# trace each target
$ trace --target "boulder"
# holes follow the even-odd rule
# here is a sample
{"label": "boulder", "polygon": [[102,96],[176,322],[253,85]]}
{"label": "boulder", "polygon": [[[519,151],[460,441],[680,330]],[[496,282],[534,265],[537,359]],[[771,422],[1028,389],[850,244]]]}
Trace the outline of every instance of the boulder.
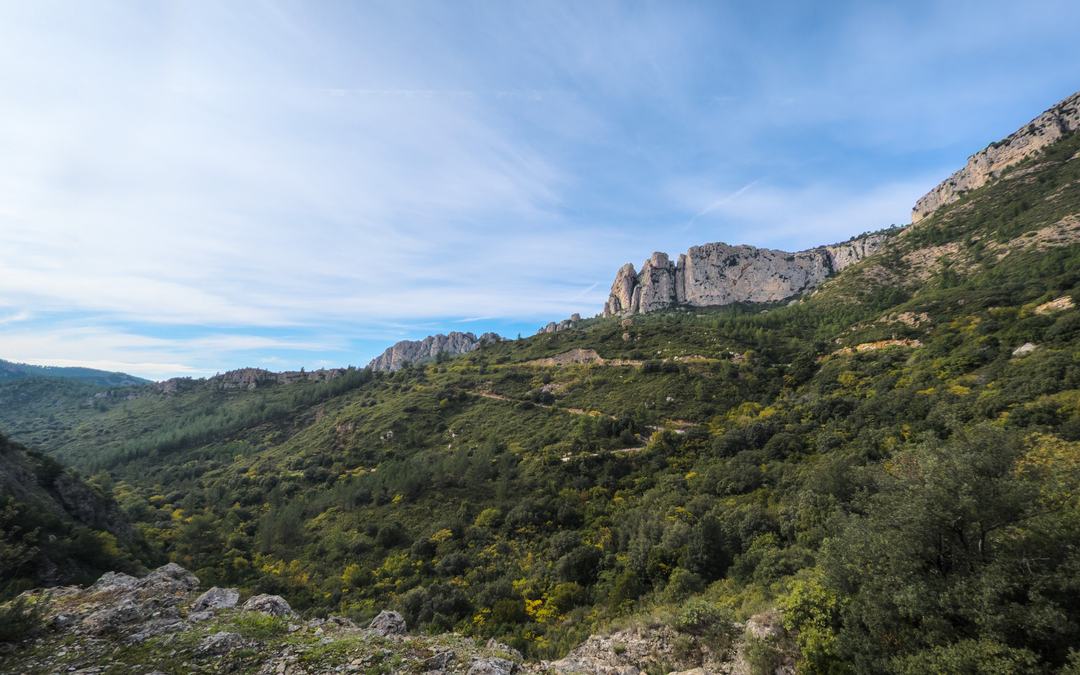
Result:
{"label": "boulder", "polygon": [[245,611],[259,612],[268,615],[280,617],[294,617],[296,614],[285,600],[279,596],[267,594],[261,594],[249,598],[244,604],[242,608]]}
{"label": "boulder", "polygon": [[195,575],[176,563],[169,563],[154,570],[149,574],[138,581],[137,587],[142,595],[151,596],[159,596],[163,594],[175,595],[188,593],[197,589],[200,584],[199,580]]}
{"label": "boulder", "polygon": [[112,572],[106,572],[86,590],[90,593],[125,591],[134,588],[139,581],[137,578],[124,573]]}
{"label": "boulder", "polygon": [[1018,347],[1012,352],[1012,356],[1017,357],[1022,357],[1031,354],[1037,349],[1037,345],[1030,342],[1027,342]]}
{"label": "boulder", "polygon": [[239,590],[232,588],[221,588],[216,586],[211,588],[202,594],[192,603],[191,608],[192,612],[200,612],[208,610],[217,610],[231,608],[237,605],[240,595]]}
{"label": "boulder", "polygon": [[401,614],[394,611],[384,610],[377,615],[371,622],[368,627],[369,630],[381,636],[398,635],[405,634],[407,630],[406,622]]}

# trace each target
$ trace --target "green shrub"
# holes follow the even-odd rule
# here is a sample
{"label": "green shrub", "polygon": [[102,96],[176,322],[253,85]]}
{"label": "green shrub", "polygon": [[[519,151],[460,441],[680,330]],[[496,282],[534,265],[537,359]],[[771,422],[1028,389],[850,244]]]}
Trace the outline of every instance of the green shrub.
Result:
{"label": "green shrub", "polygon": [[43,624],[48,605],[48,597],[40,597],[29,599],[25,596],[20,596],[15,599],[0,606],[0,642],[19,642],[31,636],[39,630]]}

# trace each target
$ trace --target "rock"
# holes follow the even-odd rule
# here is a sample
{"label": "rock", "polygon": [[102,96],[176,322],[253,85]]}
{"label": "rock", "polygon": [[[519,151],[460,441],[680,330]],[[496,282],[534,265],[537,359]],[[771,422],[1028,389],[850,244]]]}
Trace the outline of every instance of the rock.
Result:
{"label": "rock", "polygon": [[455,652],[451,650],[446,650],[437,652],[422,662],[421,666],[425,672],[445,672],[450,663],[455,659]]}
{"label": "rock", "polygon": [[201,612],[207,610],[217,610],[235,607],[237,605],[240,595],[238,590],[231,588],[221,588],[216,586],[211,588],[198,597],[191,606],[192,612]]}
{"label": "rock", "polygon": [[570,318],[557,322],[550,322],[538,330],[536,334],[545,334],[561,332],[575,328],[581,320],[580,313],[573,313]]}
{"label": "rock", "polygon": [[383,610],[371,621],[368,627],[369,630],[381,636],[396,635],[406,634],[407,630],[406,622],[401,614],[395,611]]}
{"label": "rock", "polygon": [[242,608],[245,611],[259,612],[273,616],[282,617],[295,617],[296,613],[291,608],[287,601],[277,595],[261,594],[249,598],[244,604]]}
{"label": "rock", "polygon": [[97,609],[84,618],[81,623],[82,630],[95,635],[101,635],[120,632],[122,628],[137,621],[145,615],[144,608],[137,604],[132,597],[123,597],[117,602]]}
{"label": "rock", "polygon": [[209,610],[193,611],[187,617],[189,621],[195,623],[212,619],[215,615],[213,611]]}
{"label": "rock", "polygon": [[451,332],[447,335],[438,334],[416,341],[401,341],[393,345],[369,363],[369,367],[377,371],[396,371],[410,363],[416,364],[432,361],[441,354],[457,355],[470,352],[484,345],[502,341],[501,337],[494,333],[485,333],[478,338],[472,333]]}
{"label": "rock", "polygon": [[603,316],[625,316],[656,311],[680,305],[700,307],[724,305],[740,302],[771,302],[785,299],[818,286],[830,276],[878,251],[891,234],[877,233],[858,237],[843,243],[792,253],[743,245],[734,247],[720,242],[692,247],[673,264],[665,253],[656,252],[643,264],[641,273],[635,273],[633,265],[628,263],[618,271],[603,312]]}
{"label": "rock", "polygon": [[113,592],[129,590],[135,587],[138,582],[137,578],[124,573],[110,572],[106,572],[86,590],[91,593],[104,592]]}
{"label": "rock", "polygon": [[139,580],[137,586],[144,595],[157,594],[178,594],[187,593],[198,588],[200,583],[196,576],[181,566],[175,563],[169,563],[154,570],[145,577]]}
{"label": "rock", "polygon": [[1034,311],[1037,314],[1043,315],[1071,309],[1076,305],[1070,296],[1062,296],[1037,306]]}
{"label": "rock", "polygon": [[220,631],[204,638],[199,644],[196,650],[200,655],[224,655],[248,645],[240,634],[231,632]]}
{"label": "rock", "polygon": [[912,212],[912,223],[916,224],[931,215],[938,209],[959,199],[964,193],[976,189],[1001,176],[1004,170],[1032,156],[1069,133],[1080,129],[1080,91],[1061,101],[1009,136],[970,156],[965,166],[954,173],[917,201]]}
{"label": "rock", "polygon": [[1018,347],[1012,352],[1012,356],[1017,357],[1022,357],[1030,354],[1035,351],[1038,347],[1034,343],[1027,342],[1022,345]]}
{"label": "rock", "polygon": [[780,615],[774,612],[766,612],[752,616],[746,623],[745,630],[751,636],[758,639],[778,639],[784,636],[785,632]]}
{"label": "rock", "polygon": [[474,658],[469,667],[468,675],[511,675],[518,671],[518,664],[509,660],[496,657],[490,657],[488,658]]}

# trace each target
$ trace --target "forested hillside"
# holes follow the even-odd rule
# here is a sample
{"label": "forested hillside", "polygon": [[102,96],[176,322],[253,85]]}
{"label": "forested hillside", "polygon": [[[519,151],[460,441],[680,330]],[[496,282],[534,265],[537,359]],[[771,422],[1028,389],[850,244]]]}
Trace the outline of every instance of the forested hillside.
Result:
{"label": "forested hillside", "polygon": [[5,415],[10,431],[107,485],[148,543],[207,582],[284,595],[297,609],[367,619],[386,606],[398,607],[413,626],[499,638],[535,657],[561,654],[597,628],[648,613],[705,629],[775,607],[794,636],[807,672],[1047,672],[1080,664],[1080,490],[1080,138],[1075,133],[889,240],[885,248],[796,302],[687,310],[579,322],[572,330],[488,345],[464,356],[390,373],[354,371],[327,382],[230,389],[213,380],[188,382],[171,390],[148,386],[91,399],[83,391],[26,393],[18,415]]}
{"label": "forested hillside", "polygon": [[97,486],[88,485],[52,458],[25,448],[0,435],[0,597],[5,599],[35,586],[90,582],[105,571],[118,570],[134,571],[140,569],[139,558],[150,559],[155,555],[144,546],[114,501]]}
{"label": "forested hillside", "polygon": [[106,386],[122,386],[142,384],[147,384],[147,380],[120,372],[111,372],[87,368],[73,367],[42,366],[11,362],[0,359],[0,382],[36,378],[58,378],[74,380],[87,383]]}

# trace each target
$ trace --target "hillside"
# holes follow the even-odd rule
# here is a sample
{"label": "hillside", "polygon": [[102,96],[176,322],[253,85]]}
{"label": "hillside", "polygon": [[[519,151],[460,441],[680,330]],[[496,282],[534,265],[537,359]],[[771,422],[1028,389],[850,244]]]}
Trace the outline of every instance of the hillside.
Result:
{"label": "hillside", "polygon": [[97,370],[88,368],[74,367],[40,366],[13,362],[0,359],[0,382],[33,378],[59,378],[76,380],[95,385],[114,387],[128,386],[148,383],[148,380],[123,373]]}
{"label": "hillside", "polygon": [[[389,606],[420,630],[497,638],[533,658],[560,658],[592,633],[617,628],[631,617],[678,617],[698,632],[778,611],[807,672],[1048,672],[1080,667],[1080,589],[1078,585],[1080,521],[1080,136],[1074,132],[951,201],[794,301],[690,308],[581,321],[528,339],[486,344],[459,357],[385,372],[352,371],[330,380],[229,387],[213,379],[101,398],[89,407],[44,391],[26,400],[16,434],[85,472],[108,471],[121,504],[146,540],[205,582],[284,596],[296,609],[319,616],[334,612],[364,623]],[[768,669],[782,664],[784,638],[776,637],[755,656]],[[63,425],[33,414],[33,400],[50,400]],[[685,641],[688,661],[705,659],[693,641]]]}
{"label": "hillside", "polygon": [[52,459],[0,436],[0,585],[0,599],[35,586],[90,581],[105,571],[116,569],[133,571],[139,568],[136,556],[145,556],[149,553],[140,546],[131,526],[113,499],[98,488],[90,485]]}

